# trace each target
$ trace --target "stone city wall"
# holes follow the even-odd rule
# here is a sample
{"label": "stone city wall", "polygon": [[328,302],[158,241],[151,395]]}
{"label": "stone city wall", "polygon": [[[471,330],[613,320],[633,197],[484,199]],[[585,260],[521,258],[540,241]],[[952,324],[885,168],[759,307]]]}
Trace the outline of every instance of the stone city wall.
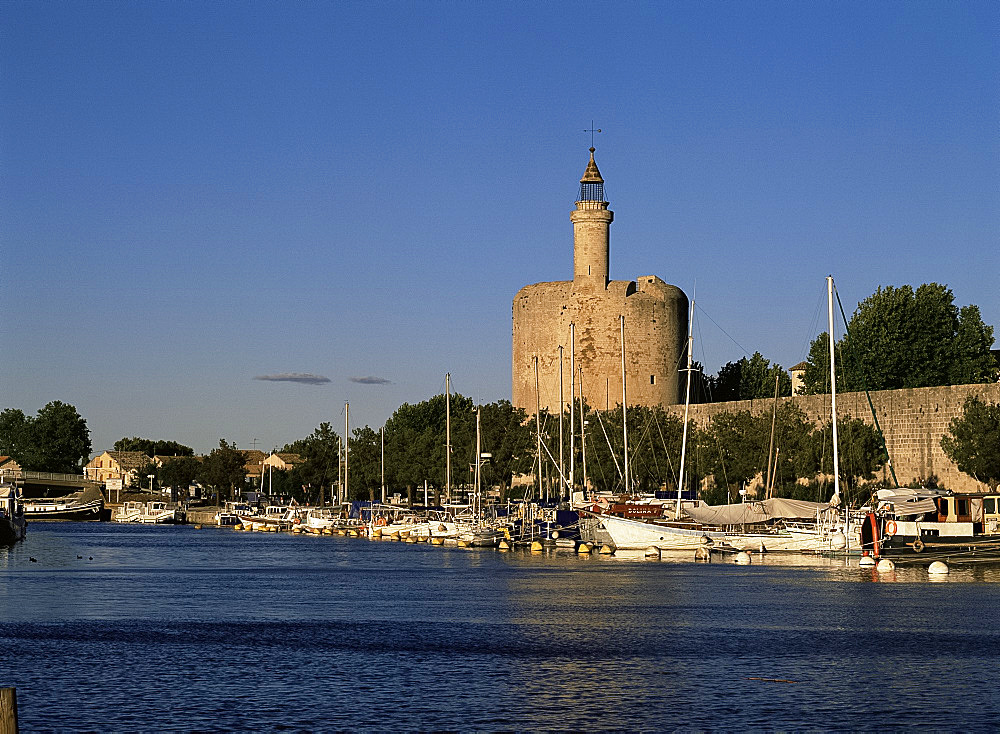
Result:
{"label": "stone city wall", "polygon": [[[985,486],[958,470],[943,452],[939,441],[947,432],[951,420],[961,414],[964,402],[969,395],[976,395],[986,402],[1000,403],[1000,383],[980,385],[961,385],[871,392],[871,396],[899,482],[904,485],[936,478],[938,485],[956,491],[981,491]],[[747,410],[755,414],[773,410],[773,399],[755,400],[691,405],[691,416],[696,423],[704,425],[714,414]],[[831,416],[829,394],[778,398],[784,402],[792,401],[801,408],[808,418],[817,422],[828,422]],[[838,418],[855,417],[873,424],[872,416],[864,393],[837,394]],[[672,406],[668,409],[683,417],[683,406]],[[892,483],[886,468],[883,472],[884,481]]]}

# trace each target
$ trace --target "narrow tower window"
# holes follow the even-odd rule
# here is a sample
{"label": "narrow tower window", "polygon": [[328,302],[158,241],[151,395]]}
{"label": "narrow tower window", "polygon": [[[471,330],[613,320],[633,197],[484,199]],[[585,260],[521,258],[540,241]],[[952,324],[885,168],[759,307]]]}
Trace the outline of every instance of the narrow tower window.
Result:
{"label": "narrow tower window", "polygon": [[655,385],[655,375],[650,375],[650,383],[651,385]]}

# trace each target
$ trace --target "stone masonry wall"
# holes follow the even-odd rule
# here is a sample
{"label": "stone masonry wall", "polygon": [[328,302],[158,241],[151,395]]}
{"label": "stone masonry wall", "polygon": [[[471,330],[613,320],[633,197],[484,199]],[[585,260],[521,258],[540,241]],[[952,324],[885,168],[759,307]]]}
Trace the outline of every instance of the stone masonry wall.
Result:
{"label": "stone masonry wall", "polygon": [[[964,402],[969,395],[976,395],[986,402],[1000,403],[1000,383],[980,385],[962,385],[872,392],[871,396],[899,482],[905,484],[924,481],[934,476],[940,486],[956,491],[978,491],[984,487],[974,479],[959,471],[943,452],[940,441],[947,431],[950,421],[961,414]],[[719,413],[748,410],[755,414],[772,411],[772,399],[691,405],[692,421],[702,425]],[[838,418],[856,417],[871,425],[873,421],[864,392],[837,394]],[[828,394],[778,398],[784,402],[792,401],[801,408],[808,418],[818,422],[830,421],[830,398]],[[672,406],[667,409],[683,417],[683,406]],[[888,484],[892,480],[886,468],[882,477]]]}

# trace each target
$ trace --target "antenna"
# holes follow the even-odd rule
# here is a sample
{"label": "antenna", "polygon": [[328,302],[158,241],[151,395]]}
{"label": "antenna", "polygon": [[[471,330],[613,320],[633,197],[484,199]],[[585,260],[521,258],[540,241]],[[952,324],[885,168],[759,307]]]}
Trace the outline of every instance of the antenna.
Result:
{"label": "antenna", "polygon": [[594,148],[594,137],[595,133],[600,133],[603,131],[600,129],[596,129],[594,126],[594,122],[592,119],[591,128],[589,129],[585,129],[584,132],[589,132],[591,135],[591,147]]}

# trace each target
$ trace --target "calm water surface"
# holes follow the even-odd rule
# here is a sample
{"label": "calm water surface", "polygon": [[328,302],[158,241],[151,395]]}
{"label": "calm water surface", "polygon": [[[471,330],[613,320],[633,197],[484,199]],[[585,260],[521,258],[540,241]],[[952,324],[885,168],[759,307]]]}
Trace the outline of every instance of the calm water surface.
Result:
{"label": "calm water surface", "polygon": [[21,731],[446,730],[897,730],[914,727],[936,730],[995,730],[999,725],[1000,567],[954,572],[943,582],[932,582],[921,567],[881,575],[833,560],[792,561],[772,556],[750,567],[667,559],[656,562],[555,552],[538,556],[330,537],[237,533],[228,530],[32,522],[26,542],[0,552],[0,685],[17,687]]}

